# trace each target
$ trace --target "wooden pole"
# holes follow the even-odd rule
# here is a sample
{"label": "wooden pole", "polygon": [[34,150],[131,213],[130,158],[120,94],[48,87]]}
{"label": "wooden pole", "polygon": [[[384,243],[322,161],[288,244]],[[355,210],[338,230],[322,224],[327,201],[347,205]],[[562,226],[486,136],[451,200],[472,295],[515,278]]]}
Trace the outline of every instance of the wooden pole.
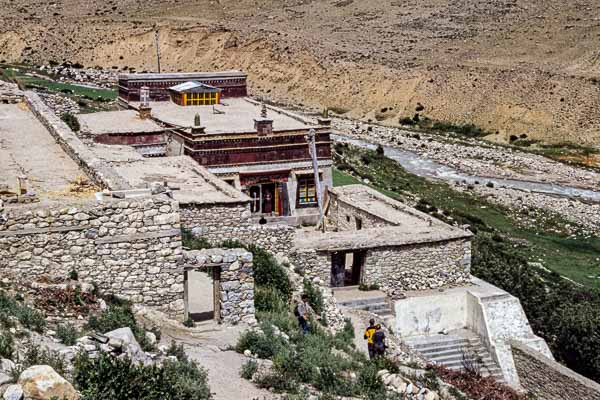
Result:
{"label": "wooden pole", "polygon": [[319,224],[323,219],[323,210],[322,197],[321,186],[319,176],[317,155],[315,139],[315,130],[311,128],[309,131],[307,139],[309,143],[309,150],[312,160],[313,167],[314,173],[315,186],[317,195],[317,199],[319,210],[320,219],[319,220]]}

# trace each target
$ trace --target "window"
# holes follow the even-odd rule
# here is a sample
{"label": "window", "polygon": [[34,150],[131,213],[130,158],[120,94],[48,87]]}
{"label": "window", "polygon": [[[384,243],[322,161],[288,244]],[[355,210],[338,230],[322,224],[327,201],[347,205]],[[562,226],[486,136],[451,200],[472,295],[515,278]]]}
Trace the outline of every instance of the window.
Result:
{"label": "window", "polygon": [[298,201],[297,199],[298,206],[313,206],[317,205],[317,199],[315,182],[313,177],[309,176],[302,176],[298,178]]}
{"label": "window", "polygon": [[356,229],[357,230],[361,230],[362,228],[362,219],[357,217],[355,217]]}

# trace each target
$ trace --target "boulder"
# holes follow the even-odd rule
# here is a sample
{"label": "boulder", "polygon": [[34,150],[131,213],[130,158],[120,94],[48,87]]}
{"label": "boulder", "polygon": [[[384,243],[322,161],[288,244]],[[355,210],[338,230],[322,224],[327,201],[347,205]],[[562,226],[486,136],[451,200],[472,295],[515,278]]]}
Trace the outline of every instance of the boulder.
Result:
{"label": "boulder", "polygon": [[79,396],[72,385],[57,373],[52,367],[45,365],[37,365],[29,368],[22,372],[17,383],[22,387],[25,399],[38,400],[49,400],[53,398],[57,398],[63,400],[78,400]]}
{"label": "boulder", "polygon": [[11,382],[12,380],[12,378],[8,373],[0,372],[0,386]]}
{"label": "boulder", "polygon": [[104,334],[109,338],[108,345],[117,349],[128,356],[133,362],[146,364],[150,362],[149,358],[142,349],[135,337],[132,331],[128,326],[124,328],[120,328]]}
{"label": "boulder", "polygon": [[15,363],[12,361],[8,359],[0,359],[0,372],[9,372],[13,369],[15,368]]}
{"label": "boulder", "polygon": [[145,335],[146,341],[147,341],[149,345],[153,346],[157,343],[157,339],[155,334],[151,332],[146,332]]}
{"label": "boulder", "polygon": [[23,388],[19,385],[11,385],[6,388],[6,389],[3,395],[3,400],[22,400],[24,396]]}

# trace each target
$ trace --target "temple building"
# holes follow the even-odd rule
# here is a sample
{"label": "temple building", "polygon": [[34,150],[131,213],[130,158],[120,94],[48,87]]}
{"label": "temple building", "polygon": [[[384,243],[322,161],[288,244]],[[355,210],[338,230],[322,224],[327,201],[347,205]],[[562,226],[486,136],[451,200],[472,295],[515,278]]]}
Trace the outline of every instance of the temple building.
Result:
{"label": "temple building", "polygon": [[246,80],[247,82],[247,74],[236,70],[231,71],[211,72],[175,73],[146,73],[120,74],[118,78],[118,84],[119,100],[125,104],[131,101],[140,101],[140,89],[143,87],[149,87],[150,101],[169,101],[171,98],[171,88],[186,82],[195,82],[221,89],[221,97],[228,98],[243,97],[247,95]]}
{"label": "temple building", "polygon": [[316,223],[319,214],[315,176],[307,140],[310,129],[314,130],[319,179],[323,188],[332,185],[330,126],[327,120],[321,120],[322,125],[311,125],[296,116],[274,107],[268,107],[247,98],[228,99],[227,104],[216,104],[211,107],[194,105],[181,107],[171,102],[150,102],[153,118],[171,130],[166,151],[168,156],[187,155],[229,184],[247,194],[251,199],[251,211],[255,216],[267,219],[283,219],[292,224]]}
{"label": "temple building", "polygon": [[213,86],[194,81],[189,81],[169,88],[171,99],[174,103],[181,106],[202,105],[208,105],[219,104],[220,100],[220,94],[222,90]]}

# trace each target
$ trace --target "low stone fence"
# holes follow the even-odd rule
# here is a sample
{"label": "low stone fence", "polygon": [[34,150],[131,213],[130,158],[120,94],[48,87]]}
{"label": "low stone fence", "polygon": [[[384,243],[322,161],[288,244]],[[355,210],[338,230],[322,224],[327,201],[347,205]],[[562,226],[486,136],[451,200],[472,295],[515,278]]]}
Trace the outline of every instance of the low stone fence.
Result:
{"label": "low stone fence", "polygon": [[219,268],[218,297],[220,303],[215,305],[219,312],[221,322],[236,323],[241,321],[247,323],[255,323],[254,297],[253,254],[244,249],[216,249],[193,250],[185,252],[185,269],[196,269]]}
{"label": "low stone fence", "polygon": [[537,399],[542,400],[570,399],[585,400],[600,400],[600,384],[597,383],[578,374],[564,366],[556,362],[529,348],[525,345],[519,342],[513,341],[512,346],[514,362],[520,379],[521,386]]}
{"label": "low stone fence", "polygon": [[237,240],[244,244],[254,244],[274,254],[288,255],[292,248],[295,228],[287,225],[279,224],[271,224],[259,225],[252,221],[248,203],[235,203],[229,204],[181,205],[181,221],[184,228],[191,230],[195,236],[202,237],[217,245],[226,240]]}
{"label": "low stone fence", "polygon": [[31,110],[63,149],[85,172],[92,181],[98,186],[112,190],[126,190],[131,188],[128,182],[122,177],[107,163],[98,158],[77,136],[60,118],[55,115],[36,93],[30,91],[26,93],[26,100]]}
{"label": "low stone fence", "polygon": [[6,213],[7,220],[0,225],[0,276],[17,275],[34,279],[44,275],[68,276],[70,271],[76,271],[81,281],[94,283],[105,293],[112,293],[138,303],[156,307],[173,314],[181,314],[183,310],[183,270],[180,264],[182,249],[178,203],[163,195],[132,200],[113,200],[98,202],[74,203],[69,205],[45,207],[31,205],[8,209]]}

